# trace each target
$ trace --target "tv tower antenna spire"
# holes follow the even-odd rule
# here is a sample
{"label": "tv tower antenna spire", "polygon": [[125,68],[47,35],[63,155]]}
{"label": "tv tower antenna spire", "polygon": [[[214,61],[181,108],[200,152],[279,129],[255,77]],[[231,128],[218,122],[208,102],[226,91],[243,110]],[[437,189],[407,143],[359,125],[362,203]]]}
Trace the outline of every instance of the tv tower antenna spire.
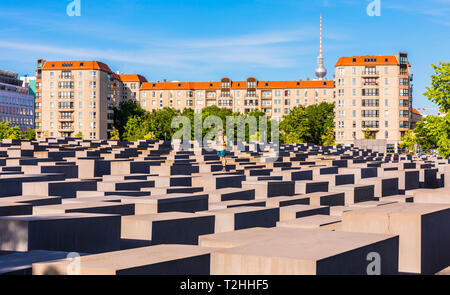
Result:
{"label": "tv tower antenna spire", "polygon": [[318,59],[318,66],[315,71],[315,73],[319,80],[321,80],[326,76],[327,72],[326,68],[324,67],[323,58],[323,52],[322,33],[323,32],[322,25],[322,15],[320,15],[320,53]]}

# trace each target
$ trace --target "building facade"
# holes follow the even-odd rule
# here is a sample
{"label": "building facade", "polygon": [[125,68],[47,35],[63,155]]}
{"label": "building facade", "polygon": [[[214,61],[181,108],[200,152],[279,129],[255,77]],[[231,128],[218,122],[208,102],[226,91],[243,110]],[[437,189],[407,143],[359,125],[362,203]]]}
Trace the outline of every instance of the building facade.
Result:
{"label": "building facade", "polygon": [[413,130],[416,128],[417,122],[421,121],[423,117],[422,115],[417,109],[413,108],[411,114],[411,124],[410,129]]}
{"label": "building facade", "polygon": [[38,138],[55,137],[74,137],[80,134],[86,139],[106,139],[113,126],[113,106],[120,101],[122,93],[122,84],[118,75],[112,72],[106,64],[95,61],[52,61],[38,60],[36,83],[36,130]]}
{"label": "building facade", "polygon": [[336,104],[335,113],[336,142],[342,144],[351,144],[356,139],[364,139],[364,133],[368,130],[372,139],[384,139],[389,146],[397,146],[405,132],[409,130],[410,126],[412,106],[412,77],[407,53],[400,53],[394,56],[363,56],[341,57],[335,65]]}
{"label": "building facade", "polygon": [[[234,81],[227,77],[211,82],[148,82],[146,78],[140,75],[122,75],[114,73],[107,65],[96,61],[50,61],[38,60],[36,83],[36,126],[38,138],[51,137],[75,137],[80,131],[85,139],[107,139],[113,125],[113,113],[112,108],[122,101],[132,100],[138,102],[145,110],[150,111],[170,107],[181,110],[191,108],[198,112],[205,107],[214,105],[234,112],[247,113],[257,109],[273,119],[280,120],[295,107],[301,105],[306,106],[323,102],[335,103],[335,120],[336,142],[340,144],[352,144],[357,139],[363,139],[366,131],[370,132],[371,138],[384,140],[393,147],[399,143],[404,133],[410,128],[412,121],[412,77],[407,53],[400,53],[394,56],[360,56],[340,58],[335,67],[335,80],[323,80],[326,70],[319,71],[318,80],[270,81],[261,81],[252,76],[243,81]],[[320,54],[318,68],[323,67],[323,59]]]}
{"label": "building facade", "polygon": [[233,81],[229,78],[223,78],[219,81],[213,82],[148,82],[142,84],[139,99],[141,106],[148,111],[169,107],[181,110],[185,108],[191,108],[198,112],[204,107],[216,105],[221,108],[226,108],[234,112],[246,113],[256,110],[262,111],[268,116],[278,120],[289,113],[292,108],[299,105],[305,106],[325,102],[334,103],[334,81],[260,81],[252,76],[245,81]]}
{"label": "building facade", "polygon": [[12,126],[19,126],[22,132],[34,127],[34,95],[30,94],[30,90],[29,87],[22,87],[23,81],[18,79],[18,74],[0,70],[0,122],[10,122]]}

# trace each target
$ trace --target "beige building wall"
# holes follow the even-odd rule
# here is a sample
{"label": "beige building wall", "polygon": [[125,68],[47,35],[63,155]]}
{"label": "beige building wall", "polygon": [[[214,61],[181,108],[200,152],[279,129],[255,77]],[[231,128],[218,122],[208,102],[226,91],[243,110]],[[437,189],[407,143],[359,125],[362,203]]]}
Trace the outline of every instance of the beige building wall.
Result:
{"label": "beige building wall", "polygon": [[191,108],[198,111],[205,107],[215,105],[221,108],[226,108],[234,112],[246,113],[256,110],[262,111],[272,118],[281,119],[283,115],[289,114],[290,110],[299,105],[307,106],[324,102],[334,103],[334,81],[259,81],[254,78],[250,78],[246,81],[232,81],[228,78],[224,78],[219,82],[165,82],[161,83],[151,82],[142,85],[139,101],[142,107],[149,111],[160,109],[164,107],[172,107],[181,110],[185,108]]}
{"label": "beige building wall", "polygon": [[388,144],[397,145],[401,140],[401,136],[408,130],[411,113],[412,98],[410,83],[411,78],[409,65],[406,54],[402,54],[406,59],[402,58],[403,66],[400,62],[400,53],[396,56],[370,56],[341,58],[335,66],[336,103],[335,113],[336,139],[337,143],[346,144],[353,144],[355,139],[364,139],[364,132],[368,126],[374,139],[386,139]]}
{"label": "beige building wall", "polygon": [[[80,131],[85,139],[108,139],[108,132],[112,131],[113,119],[113,112],[112,107],[120,99],[118,90],[121,86],[115,75],[105,65],[97,66],[97,62],[84,62],[84,69],[79,68],[80,62],[51,62],[47,61],[43,67],[41,83],[42,103],[42,122],[38,131],[39,138],[52,137],[58,138],[65,137],[75,137]],[[66,68],[61,68],[63,63]]]}

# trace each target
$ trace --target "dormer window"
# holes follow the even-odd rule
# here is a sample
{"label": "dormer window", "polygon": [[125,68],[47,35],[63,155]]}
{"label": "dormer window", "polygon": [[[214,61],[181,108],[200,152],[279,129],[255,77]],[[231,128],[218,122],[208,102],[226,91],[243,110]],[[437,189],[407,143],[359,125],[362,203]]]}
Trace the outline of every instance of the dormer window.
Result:
{"label": "dormer window", "polygon": [[377,62],[377,59],[375,58],[366,58],[365,57],[364,62]]}

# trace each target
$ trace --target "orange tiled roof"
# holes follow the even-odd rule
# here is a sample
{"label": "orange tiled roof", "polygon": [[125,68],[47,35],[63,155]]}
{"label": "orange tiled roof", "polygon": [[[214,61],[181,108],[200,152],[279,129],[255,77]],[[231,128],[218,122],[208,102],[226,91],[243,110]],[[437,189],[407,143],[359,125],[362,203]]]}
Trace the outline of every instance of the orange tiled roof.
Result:
{"label": "orange tiled roof", "polygon": [[147,80],[144,76],[136,74],[130,74],[126,75],[119,75],[121,81],[124,82],[147,82]]}
{"label": "orange tiled roof", "polygon": [[85,69],[102,70],[107,72],[112,73],[112,72],[108,65],[105,64],[101,62],[95,61],[46,61],[42,69],[45,70],[80,70]]}
{"label": "orange tiled roof", "polygon": [[[396,56],[352,56],[350,57],[341,57],[336,64],[336,66],[363,65],[399,65],[399,61],[397,60]],[[368,62],[364,60],[367,59],[376,59],[376,62]]]}
{"label": "orange tiled roof", "polygon": [[[220,82],[149,82],[141,84],[141,90],[178,90],[176,89],[185,90],[219,90],[221,87]],[[334,88],[334,81],[330,80],[314,80],[310,81],[257,81],[257,89],[280,89],[303,88]],[[231,89],[247,89],[247,81],[231,81]]]}
{"label": "orange tiled roof", "polygon": [[418,113],[418,110],[414,108],[413,107],[412,112],[418,115],[421,115],[419,111]]}
{"label": "orange tiled roof", "polygon": [[178,89],[183,90],[208,90],[206,89],[216,90],[220,89],[220,82],[146,82],[141,85],[141,90],[174,90]]}

